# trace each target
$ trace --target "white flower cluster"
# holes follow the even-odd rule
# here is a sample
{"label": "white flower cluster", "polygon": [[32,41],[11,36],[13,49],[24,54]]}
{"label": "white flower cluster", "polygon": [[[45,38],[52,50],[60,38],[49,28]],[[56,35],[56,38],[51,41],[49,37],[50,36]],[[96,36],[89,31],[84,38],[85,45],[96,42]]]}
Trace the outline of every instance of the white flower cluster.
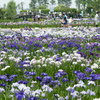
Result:
{"label": "white flower cluster", "polygon": [[0,93],[3,92],[5,92],[5,89],[1,88],[0,89]]}
{"label": "white flower cluster", "polygon": [[2,67],[1,71],[5,71],[7,69],[11,67],[9,66],[7,66],[3,68]]}
{"label": "white flower cluster", "polygon": [[95,62],[91,67],[91,69],[95,69],[99,68],[97,64]]}
{"label": "white flower cluster", "polygon": [[[45,93],[48,92],[49,92],[49,93],[53,91],[54,90],[47,85],[43,85],[42,88],[43,89],[38,89],[34,91],[32,91],[30,87],[29,87],[24,84],[13,83],[12,86],[11,91],[12,93],[16,93],[22,90],[23,90],[24,94],[28,96],[40,97],[38,96],[42,95],[40,96],[45,97]],[[32,81],[32,85],[34,83],[36,83],[36,81]]]}

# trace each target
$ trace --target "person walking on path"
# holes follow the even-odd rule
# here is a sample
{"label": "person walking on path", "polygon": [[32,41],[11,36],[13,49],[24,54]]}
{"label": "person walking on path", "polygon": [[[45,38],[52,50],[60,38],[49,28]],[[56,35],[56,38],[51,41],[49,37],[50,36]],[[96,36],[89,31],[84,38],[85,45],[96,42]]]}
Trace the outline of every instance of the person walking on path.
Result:
{"label": "person walking on path", "polygon": [[96,27],[98,27],[99,17],[98,11],[97,10],[95,17],[95,23]]}
{"label": "person walking on path", "polygon": [[63,21],[60,22],[63,24],[63,27],[67,26],[68,27],[67,23],[67,19],[66,16],[63,16]]}

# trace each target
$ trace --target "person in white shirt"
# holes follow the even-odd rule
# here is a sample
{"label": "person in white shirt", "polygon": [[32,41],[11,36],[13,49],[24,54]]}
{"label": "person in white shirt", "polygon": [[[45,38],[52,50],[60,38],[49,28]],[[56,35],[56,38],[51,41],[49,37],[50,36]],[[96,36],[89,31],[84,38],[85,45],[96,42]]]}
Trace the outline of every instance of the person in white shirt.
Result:
{"label": "person in white shirt", "polygon": [[73,20],[71,16],[68,20],[69,25],[71,25]]}
{"label": "person in white shirt", "polygon": [[95,23],[96,27],[98,27],[99,17],[98,11],[97,10],[95,17]]}

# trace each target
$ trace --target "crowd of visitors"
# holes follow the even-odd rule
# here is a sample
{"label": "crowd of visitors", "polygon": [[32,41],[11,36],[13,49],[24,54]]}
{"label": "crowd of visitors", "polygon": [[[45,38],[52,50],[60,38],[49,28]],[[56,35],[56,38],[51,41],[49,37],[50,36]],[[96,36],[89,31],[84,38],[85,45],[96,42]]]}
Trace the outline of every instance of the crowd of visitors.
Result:
{"label": "crowd of visitors", "polygon": [[[71,13],[67,14],[64,13],[63,15],[61,13],[57,15],[56,14],[52,14],[52,17],[55,22],[56,18],[59,18],[61,20],[61,23],[64,28],[65,26],[67,27],[72,24],[73,21],[74,21],[73,18],[72,18]],[[94,17],[95,25],[96,27],[98,27],[98,23],[99,23],[99,12],[97,10],[95,15],[95,18]],[[35,21],[40,21],[41,15],[39,14],[38,15],[35,15],[33,16],[33,20],[35,22]],[[50,14],[47,15],[46,17],[46,19],[48,19],[49,20],[51,17],[50,17]],[[89,18],[90,15],[89,15],[89,13],[87,14],[89,19]],[[26,18],[25,21],[28,21],[28,19]],[[81,17],[82,19],[83,17]],[[80,16],[81,16],[81,15]],[[83,15],[82,15],[83,16]],[[80,18],[80,17],[79,17]]]}

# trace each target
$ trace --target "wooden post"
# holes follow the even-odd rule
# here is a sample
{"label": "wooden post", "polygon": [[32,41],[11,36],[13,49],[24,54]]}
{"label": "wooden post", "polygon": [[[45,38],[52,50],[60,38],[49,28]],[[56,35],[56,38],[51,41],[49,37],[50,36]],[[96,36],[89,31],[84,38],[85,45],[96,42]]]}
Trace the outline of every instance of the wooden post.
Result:
{"label": "wooden post", "polygon": [[41,30],[42,28],[42,22],[40,24],[41,26]]}
{"label": "wooden post", "polygon": [[42,23],[41,25],[41,30],[42,28]]}
{"label": "wooden post", "polygon": [[6,27],[7,29],[7,25],[6,23]]}
{"label": "wooden post", "polygon": [[61,23],[60,26],[61,28]]}
{"label": "wooden post", "polygon": [[19,25],[18,23],[18,27],[19,29]]}
{"label": "wooden post", "polygon": [[55,23],[56,28],[57,28],[57,24]]}
{"label": "wooden post", "polygon": [[95,20],[93,24],[94,26],[95,28]]}
{"label": "wooden post", "polygon": [[11,31],[12,29],[12,24],[11,26]]}
{"label": "wooden post", "polygon": [[88,22],[87,27],[89,27],[89,23]]}

